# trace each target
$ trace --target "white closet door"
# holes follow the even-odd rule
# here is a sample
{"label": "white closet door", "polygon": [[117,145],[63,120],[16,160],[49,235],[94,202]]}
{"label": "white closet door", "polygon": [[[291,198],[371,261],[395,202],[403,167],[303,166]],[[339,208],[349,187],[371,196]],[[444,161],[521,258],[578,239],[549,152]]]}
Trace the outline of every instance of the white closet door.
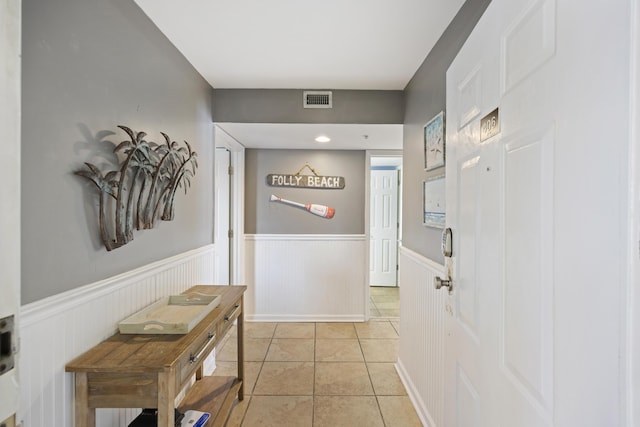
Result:
{"label": "white closet door", "polygon": [[398,170],[371,170],[371,189],[370,198],[371,202],[370,227],[370,286],[397,286],[397,262],[398,240]]}

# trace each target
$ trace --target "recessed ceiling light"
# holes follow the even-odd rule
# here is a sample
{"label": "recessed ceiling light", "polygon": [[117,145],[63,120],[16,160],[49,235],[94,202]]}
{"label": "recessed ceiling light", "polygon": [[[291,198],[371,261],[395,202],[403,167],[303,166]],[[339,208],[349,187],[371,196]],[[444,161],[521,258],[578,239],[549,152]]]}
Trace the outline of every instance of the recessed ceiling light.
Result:
{"label": "recessed ceiling light", "polygon": [[316,136],[315,141],[321,143],[325,143],[330,141],[332,140],[328,137],[324,135],[321,135],[317,137]]}

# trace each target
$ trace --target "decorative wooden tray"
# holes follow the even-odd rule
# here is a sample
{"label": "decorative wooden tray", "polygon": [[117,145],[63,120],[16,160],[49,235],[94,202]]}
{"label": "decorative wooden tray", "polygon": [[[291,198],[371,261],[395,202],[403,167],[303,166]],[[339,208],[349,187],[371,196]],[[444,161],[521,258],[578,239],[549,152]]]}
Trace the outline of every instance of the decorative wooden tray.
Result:
{"label": "decorative wooden tray", "polygon": [[189,332],[209,313],[221,302],[221,295],[207,295],[199,293],[184,294],[168,296],[150,305],[119,323],[119,331],[123,334],[185,334]]}

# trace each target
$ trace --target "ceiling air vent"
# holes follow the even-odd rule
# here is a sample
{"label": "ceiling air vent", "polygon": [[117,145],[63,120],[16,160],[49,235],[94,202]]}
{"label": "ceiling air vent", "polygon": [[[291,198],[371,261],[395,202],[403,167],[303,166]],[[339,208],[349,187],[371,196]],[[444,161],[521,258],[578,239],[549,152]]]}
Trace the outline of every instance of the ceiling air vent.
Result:
{"label": "ceiling air vent", "polygon": [[303,108],[332,108],[332,91],[303,91]]}

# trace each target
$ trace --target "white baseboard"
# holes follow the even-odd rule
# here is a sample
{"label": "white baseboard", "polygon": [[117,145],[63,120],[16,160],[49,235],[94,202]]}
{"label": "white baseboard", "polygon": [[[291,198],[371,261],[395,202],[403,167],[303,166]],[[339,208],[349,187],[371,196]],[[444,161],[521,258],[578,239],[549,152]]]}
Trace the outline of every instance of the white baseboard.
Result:
{"label": "white baseboard", "polygon": [[419,395],[414,383],[404,367],[401,360],[397,360],[399,361],[394,365],[399,376],[415,409],[420,420],[425,427],[436,427],[436,425],[429,413],[428,409],[424,406],[424,402],[419,397]]}
{"label": "white baseboard", "polygon": [[364,315],[345,315],[341,316],[331,315],[247,315],[244,320],[251,322],[364,322],[366,320]]}

